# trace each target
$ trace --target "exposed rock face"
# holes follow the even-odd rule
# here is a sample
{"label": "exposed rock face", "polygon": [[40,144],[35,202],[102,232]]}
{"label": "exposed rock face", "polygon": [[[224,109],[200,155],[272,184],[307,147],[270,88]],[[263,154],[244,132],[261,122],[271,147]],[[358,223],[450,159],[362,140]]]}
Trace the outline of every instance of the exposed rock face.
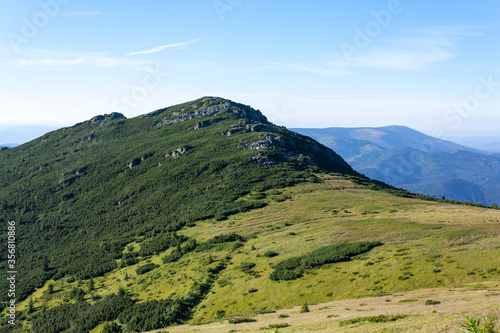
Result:
{"label": "exposed rock face", "polygon": [[174,157],[178,157],[184,155],[189,149],[189,147],[180,147],[182,148],[178,148],[169,153],[165,155],[165,158]]}
{"label": "exposed rock face", "polygon": [[275,126],[262,123],[256,123],[253,121],[240,121],[238,124],[234,125],[226,132],[222,133],[222,135],[226,135],[228,136],[239,133],[246,132],[244,133],[251,132],[261,132],[280,133],[279,129]]}
{"label": "exposed rock face", "polygon": [[285,147],[285,141],[281,136],[277,136],[270,134],[266,133],[265,135],[265,139],[263,140],[259,140],[257,141],[244,144],[240,144],[239,143],[238,148],[244,148],[257,150],[268,149],[275,149],[279,147]]}
{"label": "exposed rock face", "polygon": [[198,123],[193,126],[189,127],[188,130],[194,129],[195,130],[202,128],[207,127],[211,125],[220,121],[222,121],[219,119],[211,119],[213,120],[202,121]]}
{"label": "exposed rock face", "polygon": [[276,165],[281,163],[274,161],[274,159],[272,157],[266,156],[261,153],[256,154],[252,155],[252,161],[256,162],[262,165]]}
{"label": "exposed rock face", "polygon": [[[182,114],[174,112],[171,115],[177,118],[169,119],[169,117],[165,117],[155,125],[156,127],[173,124],[197,118],[216,115],[225,112],[234,112],[239,118],[266,123],[267,123],[267,119],[260,111],[252,109],[251,107],[235,103],[228,100],[210,97],[206,97],[202,102],[208,102],[212,100],[220,103],[201,108],[196,109],[198,105],[194,104],[180,111],[187,112]],[[158,110],[156,115],[166,110]],[[153,114],[153,113],[147,116],[149,117]],[[195,111],[188,112],[192,110]]]}
{"label": "exposed rock face", "polygon": [[86,137],[86,138],[80,140],[79,143],[83,143],[84,142],[93,140],[95,136],[93,135],[95,134],[91,134],[91,135]]}
{"label": "exposed rock face", "polygon": [[155,125],[156,127],[173,124],[197,118],[214,115],[220,113],[229,109],[230,104],[228,101],[218,105],[213,105],[203,109],[199,109],[193,112],[180,115],[177,113],[172,113],[172,115],[177,116],[177,118],[171,119],[163,118],[160,122]]}
{"label": "exposed rock face", "polygon": [[127,119],[123,114],[114,112],[109,115],[101,115],[94,117],[89,121],[92,123],[101,126],[110,121],[116,119]]}

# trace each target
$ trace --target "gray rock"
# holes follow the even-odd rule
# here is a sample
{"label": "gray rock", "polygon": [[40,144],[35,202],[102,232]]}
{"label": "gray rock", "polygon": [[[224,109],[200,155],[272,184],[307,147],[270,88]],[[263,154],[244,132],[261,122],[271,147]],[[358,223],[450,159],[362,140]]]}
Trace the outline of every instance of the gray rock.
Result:
{"label": "gray rock", "polygon": [[165,158],[174,157],[179,157],[185,154],[189,149],[189,147],[185,147],[178,148],[169,153],[168,152],[165,156]]}

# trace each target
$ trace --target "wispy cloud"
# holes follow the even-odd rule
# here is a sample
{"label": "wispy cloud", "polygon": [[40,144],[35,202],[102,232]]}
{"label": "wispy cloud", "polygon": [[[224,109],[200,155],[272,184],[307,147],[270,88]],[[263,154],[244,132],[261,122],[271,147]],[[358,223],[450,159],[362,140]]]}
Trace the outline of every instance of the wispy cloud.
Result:
{"label": "wispy cloud", "polygon": [[171,44],[163,45],[153,48],[146,50],[128,53],[127,55],[130,56],[146,54],[156,53],[164,50],[168,48],[178,48],[180,49],[185,48],[189,45],[200,41],[203,38],[197,38],[192,40],[184,42],[175,43]]}
{"label": "wispy cloud", "polygon": [[375,48],[371,48],[364,49],[358,54],[353,55],[351,61],[335,61],[330,63],[331,66],[344,68],[357,67],[368,67],[407,70],[423,70],[436,63],[444,62],[457,56],[456,52],[457,44],[465,38],[473,36],[483,36],[482,31],[489,27],[483,26],[444,26],[423,29],[410,32],[408,37],[400,39],[378,41],[385,46]]}
{"label": "wispy cloud", "polygon": [[144,61],[136,60],[132,60],[126,57],[114,57],[109,55],[105,52],[89,53],[58,52],[43,50],[32,50],[29,57],[23,58],[17,60],[17,66],[23,67],[29,69],[60,68],[62,69],[67,68],[88,66],[89,67],[112,67],[135,68],[141,68],[149,63]]}

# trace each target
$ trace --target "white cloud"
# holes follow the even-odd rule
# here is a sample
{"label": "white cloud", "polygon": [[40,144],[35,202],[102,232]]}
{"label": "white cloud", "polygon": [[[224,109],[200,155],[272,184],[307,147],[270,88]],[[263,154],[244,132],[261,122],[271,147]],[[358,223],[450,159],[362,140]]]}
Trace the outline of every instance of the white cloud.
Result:
{"label": "white cloud", "polygon": [[29,52],[30,58],[22,58],[17,60],[17,65],[22,67],[31,69],[56,68],[66,68],[79,66],[100,67],[112,67],[135,68],[141,68],[149,63],[144,61],[136,60],[131,60],[130,58],[109,56],[106,52],[88,53],[60,52],[41,50],[32,50]]}
{"label": "white cloud", "polygon": [[197,38],[192,40],[184,42],[175,43],[171,44],[163,45],[153,48],[147,50],[128,53],[127,55],[130,56],[138,55],[156,53],[162,51],[168,48],[180,48],[180,49],[184,48],[189,45],[197,42],[201,40],[201,38]]}
{"label": "white cloud", "polygon": [[331,66],[344,68],[355,67],[362,67],[385,68],[404,70],[422,70],[436,63],[443,62],[456,57],[456,48],[459,41],[467,37],[483,35],[481,31],[488,27],[480,26],[446,26],[440,27],[428,28],[410,32],[410,36],[406,38],[391,40],[378,40],[379,44],[385,45],[377,48],[369,46],[360,49],[352,55],[350,61],[335,61],[330,63]]}

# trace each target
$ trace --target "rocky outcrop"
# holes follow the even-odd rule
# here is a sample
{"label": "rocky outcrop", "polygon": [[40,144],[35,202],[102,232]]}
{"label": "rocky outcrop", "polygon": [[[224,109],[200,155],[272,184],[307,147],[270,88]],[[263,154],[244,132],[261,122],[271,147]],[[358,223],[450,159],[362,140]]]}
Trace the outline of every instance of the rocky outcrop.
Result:
{"label": "rocky outcrop", "polygon": [[259,154],[255,154],[251,156],[252,161],[256,162],[262,165],[276,165],[281,163],[275,161],[272,157],[267,156],[261,153],[257,153]]}
{"label": "rocky outcrop", "polygon": [[239,123],[234,125],[227,131],[221,134],[228,136],[239,133],[258,132],[280,133],[280,129],[275,126],[262,123],[256,123],[253,121],[240,121]]}
{"label": "rocky outcrop", "polygon": [[213,120],[202,121],[198,123],[193,126],[189,127],[188,130],[192,130],[192,129],[196,130],[198,129],[207,127],[213,124],[221,121],[221,119],[211,119]]}
{"label": "rocky outcrop", "polygon": [[165,156],[165,158],[175,157],[179,157],[185,154],[189,149],[189,147],[185,147],[178,148],[169,153],[168,152]]}
{"label": "rocky outcrop", "polygon": [[84,142],[93,140],[95,138],[94,134],[92,134],[78,141],[78,143],[82,143]]}
{"label": "rocky outcrop", "polygon": [[238,145],[238,148],[244,148],[257,150],[268,149],[274,149],[278,148],[285,147],[286,144],[284,139],[280,136],[276,136],[271,134],[266,133],[263,140],[260,140],[248,143]]}
{"label": "rocky outcrop", "polygon": [[159,122],[154,126],[156,127],[173,124],[186,121],[193,119],[207,116],[216,115],[224,111],[228,111],[230,106],[230,102],[223,102],[225,103],[210,106],[205,108],[199,109],[193,112],[187,113],[186,114],[172,113],[172,115],[177,117],[173,119],[167,119],[167,117],[164,118]]}
{"label": "rocky outcrop", "polygon": [[[197,118],[217,115],[226,112],[231,112],[235,114],[240,118],[257,122],[268,123],[267,119],[261,112],[250,107],[242,104],[235,103],[231,101],[219,98],[211,97],[207,97],[201,100],[202,103],[217,103],[205,107],[201,107],[196,103],[184,108],[179,112],[173,112],[169,117],[165,117],[155,125],[156,127],[173,124],[180,122],[191,120]],[[156,115],[166,110],[158,110]],[[151,114],[147,116],[150,117]]]}
{"label": "rocky outcrop", "polygon": [[101,115],[93,117],[90,121],[93,125],[94,124],[101,126],[110,121],[116,119],[127,119],[123,114],[114,112],[108,115]]}

